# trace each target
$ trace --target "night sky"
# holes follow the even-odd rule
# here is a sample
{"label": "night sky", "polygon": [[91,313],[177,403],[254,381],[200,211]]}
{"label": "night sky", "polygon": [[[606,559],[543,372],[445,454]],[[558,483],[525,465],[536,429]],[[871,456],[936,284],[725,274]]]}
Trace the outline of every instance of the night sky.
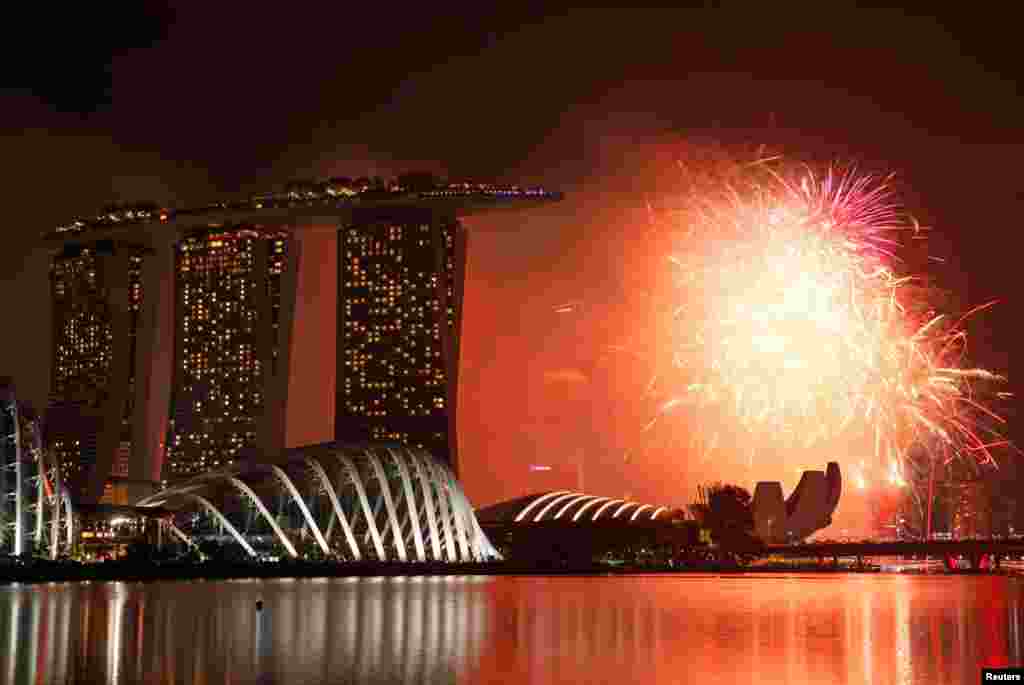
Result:
{"label": "night sky", "polygon": [[[635,496],[682,503],[692,491],[669,459],[625,468],[620,457],[631,371],[593,382],[586,363],[596,347],[629,327],[629,300],[643,266],[644,202],[671,192],[677,180],[674,160],[711,141],[728,145],[766,144],[799,161],[855,160],[868,170],[895,171],[906,202],[922,223],[933,227],[932,253],[946,259],[932,274],[968,305],[1000,297],[1002,304],[971,325],[971,355],[983,365],[1015,376],[1009,357],[1022,345],[1018,234],[1024,110],[1016,21],[1008,16],[925,18],[890,12],[756,12],[715,9],[679,11],[576,11],[548,17],[477,10],[448,15],[422,8],[289,3],[267,10],[254,3],[217,2],[164,6],[126,2],[29,12],[7,25],[23,27],[2,49],[5,71],[0,87],[0,139],[5,247],[0,252],[0,291],[8,325],[0,341],[0,374],[13,374],[23,395],[42,405],[47,391],[48,324],[46,254],[36,240],[41,231],[114,201],[153,200],[178,206],[267,188],[296,177],[390,175],[415,167],[466,179],[546,184],[567,192],[565,203],[522,214],[504,212],[472,217],[460,420],[464,482],[478,506],[530,490],[575,485],[574,460],[585,455],[587,490],[622,496],[623,486]],[[552,306],[575,298],[612,312],[587,330],[551,315]],[[551,464],[553,472],[530,474],[528,464]]]}

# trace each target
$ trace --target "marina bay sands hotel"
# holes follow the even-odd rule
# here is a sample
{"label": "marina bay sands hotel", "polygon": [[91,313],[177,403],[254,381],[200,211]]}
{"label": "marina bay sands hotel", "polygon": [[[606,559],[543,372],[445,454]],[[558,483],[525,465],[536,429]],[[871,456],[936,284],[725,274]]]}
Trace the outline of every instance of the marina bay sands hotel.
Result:
{"label": "marina bay sands hotel", "polygon": [[311,411],[334,415],[334,439],[351,443],[387,441],[425,447],[457,471],[457,394],[467,235],[459,217],[500,207],[525,208],[561,198],[542,189],[470,184],[404,182],[402,177],[386,185],[343,179],[294,186],[280,193],[178,211],[146,205],[108,209],[102,215],[62,226],[43,237],[53,250],[49,268],[52,308],[50,396],[44,420],[45,437],[72,491],[84,502],[131,503],[161,487],[225,465],[245,454],[276,455],[291,445],[292,423]]}

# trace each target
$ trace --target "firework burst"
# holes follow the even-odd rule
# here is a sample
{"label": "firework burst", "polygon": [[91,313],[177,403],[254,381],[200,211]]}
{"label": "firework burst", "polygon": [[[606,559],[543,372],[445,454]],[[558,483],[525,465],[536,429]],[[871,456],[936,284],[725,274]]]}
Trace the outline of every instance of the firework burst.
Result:
{"label": "firework burst", "polygon": [[777,160],[766,160],[693,185],[680,210],[658,216],[658,229],[671,233],[673,282],[664,310],[666,325],[656,334],[659,362],[647,392],[657,407],[643,431],[650,434],[670,416],[689,416],[701,429],[692,432],[708,452],[724,440],[747,451],[752,461],[764,449],[805,450],[856,445],[859,457],[842,459],[854,484],[917,482],[933,460],[963,460],[974,465],[996,465],[992,450],[1006,444],[998,428],[1004,420],[985,403],[1001,394],[991,391],[1003,379],[994,373],[966,365],[965,318],[992,305],[987,303],[956,319],[935,311],[921,279],[901,272],[899,256],[908,238],[922,237],[922,227],[903,214],[891,188],[891,180],[831,167],[820,175],[807,168],[786,171]]}

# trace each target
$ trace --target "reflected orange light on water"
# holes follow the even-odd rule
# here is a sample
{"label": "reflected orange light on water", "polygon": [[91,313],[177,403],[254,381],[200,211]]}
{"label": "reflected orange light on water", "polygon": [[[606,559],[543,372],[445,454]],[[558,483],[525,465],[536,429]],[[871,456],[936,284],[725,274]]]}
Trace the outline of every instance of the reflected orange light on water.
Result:
{"label": "reflected orange light on water", "polygon": [[[981,666],[1021,666],[1024,579],[992,576],[794,575],[578,577],[474,577],[158,583],[66,584],[8,587],[0,595],[0,677],[6,682],[238,683],[261,682],[449,683],[627,683],[785,682],[800,685],[977,682]],[[255,611],[255,600],[263,599],[263,611]]]}
{"label": "reflected orange light on water", "polygon": [[[481,673],[465,682],[492,682],[502,674],[506,682],[554,683],[558,682],[645,683],[780,682],[801,684],[868,683],[875,685],[977,681],[982,665],[1019,665],[1020,597],[1024,587],[1019,581],[996,578],[876,576],[737,576],[733,577],[687,576],[609,579],[597,597],[591,579],[503,579],[492,584],[494,608],[489,614],[500,617],[481,663]],[[1001,658],[999,650],[1009,649],[1017,660]]]}

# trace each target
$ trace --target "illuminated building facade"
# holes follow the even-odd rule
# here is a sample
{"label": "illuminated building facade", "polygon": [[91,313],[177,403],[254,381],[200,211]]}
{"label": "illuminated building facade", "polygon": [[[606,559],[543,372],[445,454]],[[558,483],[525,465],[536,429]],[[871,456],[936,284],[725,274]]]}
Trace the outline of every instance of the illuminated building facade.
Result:
{"label": "illuminated building facade", "polygon": [[[285,229],[245,225],[205,229],[182,237],[176,246],[174,372],[169,430],[163,480],[174,481],[228,464],[243,449],[264,445],[272,417],[266,417],[265,406],[274,411],[283,399],[276,395],[280,386],[287,386],[287,349],[291,306],[294,294],[293,276],[297,263],[289,267],[290,237]],[[291,296],[281,297],[285,289]]]}
{"label": "illuminated building facade", "polygon": [[340,228],[338,240],[338,340],[336,421],[335,438],[340,441],[393,442],[426,449],[456,470],[458,466],[455,423],[466,245],[466,233],[453,212],[438,212],[427,208],[407,206],[354,210],[351,223]]}
{"label": "illuminated building facade", "polygon": [[138,375],[145,370],[140,364],[139,339],[145,288],[143,274],[152,251],[142,245],[125,241],[101,240],[85,243],[66,243],[52,258],[50,269],[52,315],[52,373],[46,424],[48,444],[59,460],[69,488],[76,496],[127,501],[127,492],[121,483],[128,478],[128,465],[138,429],[136,417]]}
{"label": "illuminated building facade", "polygon": [[45,422],[48,449],[58,454],[83,503],[137,501],[161,485],[228,464],[247,448],[265,457],[284,451],[293,350],[297,279],[302,236],[323,228],[337,234],[339,265],[323,278],[332,284],[322,293],[315,274],[328,267],[310,250],[309,301],[341,297],[322,304],[341,320],[309,329],[320,345],[304,345],[304,359],[330,357],[313,379],[301,377],[295,386],[323,401],[323,434],[347,441],[386,441],[426,447],[455,468],[455,419],[465,235],[455,217],[503,206],[521,208],[557,201],[561,196],[543,189],[463,183],[371,186],[358,180],[334,179],[328,182],[194,208],[168,209],[149,203],[107,208],[95,216],[78,218],[43,235],[57,250],[50,267],[53,308],[51,401]]}

